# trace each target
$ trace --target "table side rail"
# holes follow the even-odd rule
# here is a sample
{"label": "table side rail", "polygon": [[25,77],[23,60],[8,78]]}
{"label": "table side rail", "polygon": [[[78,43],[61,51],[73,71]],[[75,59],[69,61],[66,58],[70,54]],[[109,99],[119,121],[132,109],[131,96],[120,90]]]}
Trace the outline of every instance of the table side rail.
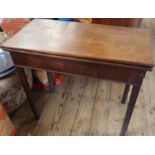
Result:
{"label": "table side rail", "polygon": [[66,73],[81,75],[90,76],[98,78],[101,78],[116,81],[123,82],[131,84],[139,84],[144,77],[147,70],[147,69],[140,67],[135,67],[127,65],[121,65],[117,64],[100,62],[94,61],[90,61],[82,59],[67,59],[64,57],[55,57],[44,55],[45,54],[40,55],[28,53],[12,52],[11,51],[11,55],[16,66],[20,66],[32,68],[37,69],[41,69],[51,71]]}

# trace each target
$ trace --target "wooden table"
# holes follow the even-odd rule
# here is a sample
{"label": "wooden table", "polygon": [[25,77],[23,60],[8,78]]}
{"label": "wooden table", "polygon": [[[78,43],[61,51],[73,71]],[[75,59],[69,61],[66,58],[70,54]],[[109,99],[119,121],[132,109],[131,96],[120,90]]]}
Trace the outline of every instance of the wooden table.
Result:
{"label": "wooden table", "polygon": [[132,91],[120,135],[125,135],[129,124],[130,120],[139,92],[142,83],[146,73],[146,71],[151,71],[154,65],[152,52],[150,46],[150,40],[148,32],[146,30],[135,28],[130,28],[110,26],[72,22],[65,22],[41,19],[34,20],[26,26],[19,32],[2,45],[3,49],[10,51],[20,77],[22,83],[30,103],[33,112],[36,118],[39,118],[39,113],[36,108],[34,103],[32,101],[30,92],[23,68],[21,67],[25,67],[65,73],[75,74],[89,76],[126,83],[126,87],[123,95],[122,102],[125,103],[130,86],[133,85]]}

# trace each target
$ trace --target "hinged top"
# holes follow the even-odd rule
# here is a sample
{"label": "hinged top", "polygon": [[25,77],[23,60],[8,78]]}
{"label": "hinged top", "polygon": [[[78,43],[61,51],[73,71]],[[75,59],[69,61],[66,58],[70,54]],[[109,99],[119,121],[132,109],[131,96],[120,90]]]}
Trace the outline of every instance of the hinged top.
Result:
{"label": "hinged top", "polygon": [[114,63],[134,65],[137,66],[153,67],[153,58],[152,51],[150,47],[150,38],[148,33],[146,30],[138,28],[131,28],[111,26],[107,26],[95,24],[91,24],[72,22],[66,22],[51,20],[40,19],[36,19],[31,22],[15,35],[2,45],[3,48],[12,51],[14,50],[21,53],[25,51],[30,52],[34,52],[37,54],[42,53],[52,55],[62,56],[76,58],[95,60]]}

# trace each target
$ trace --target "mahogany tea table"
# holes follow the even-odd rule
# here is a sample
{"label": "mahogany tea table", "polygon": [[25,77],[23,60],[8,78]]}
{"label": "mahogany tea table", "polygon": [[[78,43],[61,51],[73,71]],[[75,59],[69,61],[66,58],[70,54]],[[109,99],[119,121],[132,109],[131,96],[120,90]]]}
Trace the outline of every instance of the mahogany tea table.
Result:
{"label": "mahogany tea table", "polygon": [[154,65],[152,52],[150,46],[150,38],[148,33],[146,30],[138,28],[133,28],[109,26],[96,24],[58,21],[43,19],[35,19],[27,25],[20,31],[2,45],[3,49],[10,51],[12,57],[15,64],[23,86],[35,117],[39,119],[40,116],[35,105],[32,100],[30,90],[24,72],[23,67],[46,70],[48,71],[48,77],[50,77],[49,71],[55,72],[75,74],[89,76],[126,83],[125,91],[123,95],[122,102],[125,103],[130,86],[131,84],[133,86],[126,112],[120,135],[125,135],[130,121],[143,80],[147,71],[151,71]]}

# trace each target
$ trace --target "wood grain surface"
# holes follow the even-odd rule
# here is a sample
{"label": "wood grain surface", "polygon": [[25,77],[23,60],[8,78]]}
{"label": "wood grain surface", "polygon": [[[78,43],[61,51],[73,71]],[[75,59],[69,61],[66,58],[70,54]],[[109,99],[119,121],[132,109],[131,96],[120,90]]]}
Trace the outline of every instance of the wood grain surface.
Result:
{"label": "wood grain surface", "polygon": [[142,18],[92,18],[92,23],[100,24],[109,25],[121,26],[132,27],[140,27],[142,20]]}
{"label": "wood grain surface", "polygon": [[[24,103],[14,114],[11,118],[17,130],[17,135],[34,135],[41,136],[50,135],[61,136],[78,135],[82,136],[89,135],[99,136],[108,135],[114,136],[115,135],[119,135],[125,112],[127,104],[121,104],[121,97],[123,93],[124,89],[124,84],[113,82],[97,79],[84,77],[70,76],[65,76],[65,78],[61,85],[57,86],[56,93],[41,92],[38,96],[34,95],[33,96],[36,101],[37,105],[41,110],[41,117],[39,121],[35,120],[27,102]],[[149,73],[144,81],[144,84],[140,93],[128,130],[127,135],[134,136],[148,135],[152,136],[155,135],[155,107],[154,109],[155,101],[154,93],[155,79],[155,71]],[[90,88],[94,85],[93,91],[90,91]],[[96,85],[97,81],[98,80],[98,88]],[[82,97],[84,93],[85,97]]]}
{"label": "wood grain surface", "polygon": [[72,22],[66,22],[50,20],[40,19],[35,19],[15,35],[2,45],[3,48],[12,51],[14,50],[18,52],[28,51],[29,52],[38,53],[36,54],[43,53],[53,55],[70,57],[94,60],[98,60],[106,62],[122,63],[124,64],[137,65],[149,67],[153,67],[153,59],[152,52],[150,46],[150,42],[149,35],[147,31],[139,28],[130,28],[122,27],[108,26],[97,24],[84,23]]}

